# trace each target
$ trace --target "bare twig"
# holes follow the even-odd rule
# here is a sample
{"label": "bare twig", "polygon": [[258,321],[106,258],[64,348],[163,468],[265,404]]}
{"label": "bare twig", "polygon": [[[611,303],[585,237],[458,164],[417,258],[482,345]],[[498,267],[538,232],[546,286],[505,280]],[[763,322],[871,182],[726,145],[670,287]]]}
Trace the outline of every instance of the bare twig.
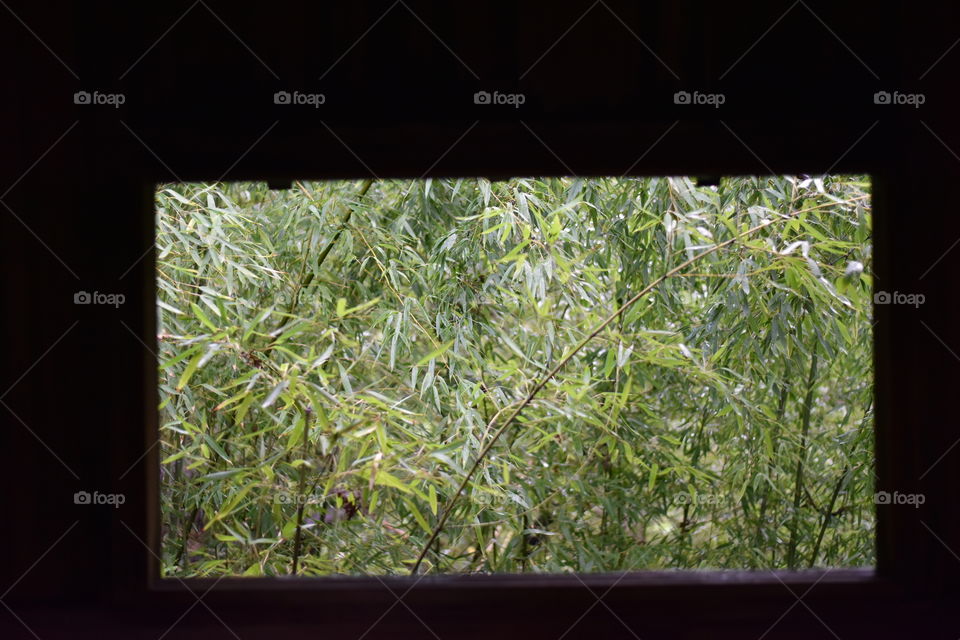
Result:
{"label": "bare twig", "polygon": [[837,202],[830,202],[775,218],[754,226],[692,257],[655,279],[596,326],[546,374],[538,381],[479,452],[478,456],[464,477],[456,491],[445,506],[427,542],[423,545],[411,570],[412,575],[416,575],[423,560],[443,529],[452,512],[457,500],[464,490],[493,446],[504,432],[511,427],[521,413],[556,374],[580,351],[594,338],[628,309],[664,281],[707,256],[777,222],[794,217],[798,214],[830,206],[837,206]]}
{"label": "bare twig", "polygon": [[817,343],[814,341],[811,357],[811,362],[808,377],[806,391],[801,417],[801,438],[795,477],[795,484],[792,519],[790,529],[790,535],[786,560],[788,568],[795,569],[796,551],[799,540],[799,515],[803,484],[804,468],[807,453],[808,437],[818,364]]}

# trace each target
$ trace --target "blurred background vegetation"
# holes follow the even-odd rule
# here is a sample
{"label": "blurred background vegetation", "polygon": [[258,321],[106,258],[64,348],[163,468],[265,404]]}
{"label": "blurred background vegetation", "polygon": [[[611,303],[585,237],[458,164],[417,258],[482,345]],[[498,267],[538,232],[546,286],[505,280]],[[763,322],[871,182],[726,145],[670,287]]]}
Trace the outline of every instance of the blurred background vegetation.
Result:
{"label": "blurred background vegetation", "polygon": [[[161,185],[157,194],[163,572],[167,576],[409,573],[422,554],[421,572],[587,572],[674,568],[789,568],[872,565],[874,557],[870,200],[865,176],[724,177],[717,186],[700,186],[686,178],[521,178],[498,182],[476,179],[298,182],[287,190],[270,190],[262,183]],[[577,344],[618,311],[622,311],[577,351]],[[571,358],[553,377],[546,375],[565,355]]]}

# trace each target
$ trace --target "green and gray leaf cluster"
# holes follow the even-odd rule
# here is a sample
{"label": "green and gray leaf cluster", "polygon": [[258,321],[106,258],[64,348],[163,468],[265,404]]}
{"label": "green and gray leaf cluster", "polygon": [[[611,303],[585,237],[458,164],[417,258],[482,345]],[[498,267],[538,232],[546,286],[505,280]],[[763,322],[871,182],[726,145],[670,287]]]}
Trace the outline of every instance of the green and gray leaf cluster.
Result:
{"label": "green and gray leaf cluster", "polygon": [[[674,568],[768,568],[870,565],[874,552],[870,183],[862,176],[728,178],[705,188],[685,178],[434,179],[421,181],[307,182],[276,192],[259,183],[162,185],[157,194],[163,569],[167,576],[408,573],[452,501],[452,510],[419,570],[435,572],[582,572]],[[686,261],[691,263],[660,282],[577,351],[492,445],[456,502],[453,494],[506,417],[582,339],[636,294]]]}

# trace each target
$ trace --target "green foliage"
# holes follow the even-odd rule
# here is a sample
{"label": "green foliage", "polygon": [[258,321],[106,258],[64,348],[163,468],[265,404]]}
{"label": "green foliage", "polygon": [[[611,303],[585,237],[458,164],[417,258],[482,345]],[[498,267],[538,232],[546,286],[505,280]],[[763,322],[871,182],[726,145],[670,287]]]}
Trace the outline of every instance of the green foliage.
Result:
{"label": "green foliage", "polygon": [[[686,178],[453,180],[299,183],[290,191],[271,191],[261,184],[164,185],[157,194],[163,561],[166,576],[408,573],[451,502],[451,510],[421,569],[438,572],[582,572],[656,568],[761,568],[868,565],[873,561],[871,262],[869,184],[862,176],[727,178],[717,187],[698,187]],[[453,495],[505,418],[565,355],[573,356],[492,445],[456,502]],[[573,354],[574,346],[645,287],[691,258],[691,264],[666,278]]]}

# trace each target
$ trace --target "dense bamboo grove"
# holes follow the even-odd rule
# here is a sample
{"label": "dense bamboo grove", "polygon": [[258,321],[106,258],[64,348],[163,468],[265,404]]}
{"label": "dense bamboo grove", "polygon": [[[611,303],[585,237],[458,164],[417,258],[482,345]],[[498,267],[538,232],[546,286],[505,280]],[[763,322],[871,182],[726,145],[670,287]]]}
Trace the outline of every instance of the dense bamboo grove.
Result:
{"label": "dense bamboo grove", "polygon": [[699,187],[686,178],[555,179],[304,182],[279,192],[258,183],[162,185],[157,194],[163,565],[166,576],[399,573],[412,572],[584,572],[658,568],[769,568],[870,565],[873,561],[873,487],[870,184],[861,176],[726,178],[717,187]]}

